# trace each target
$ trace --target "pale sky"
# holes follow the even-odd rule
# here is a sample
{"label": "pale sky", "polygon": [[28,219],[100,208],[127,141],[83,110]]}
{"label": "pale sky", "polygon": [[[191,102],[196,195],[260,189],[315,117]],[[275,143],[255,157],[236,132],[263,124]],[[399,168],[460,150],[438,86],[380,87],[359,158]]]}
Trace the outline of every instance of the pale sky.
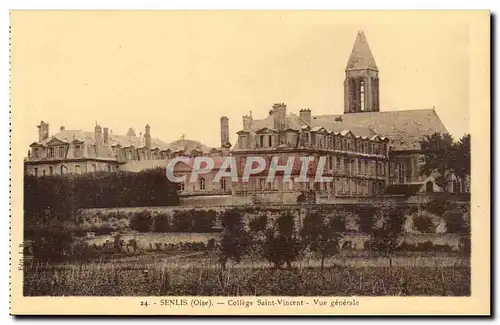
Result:
{"label": "pale sky", "polygon": [[12,109],[23,112],[22,126],[27,150],[30,143],[38,139],[37,126],[42,119],[49,123],[51,136],[63,125],[68,129],[93,130],[96,122],[118,134],[125,134],[130,126],[139,134],[150,123],[152,135],[168,142],[176,140],[182,135],[210,146],[220,146],[220,116],[229,116],[231,143],[235,142],[236,134],[242,127],[242,117],[251,110],[254,118],[264,118],[274,102],[284,102],[289,112],[297,113],[302,108],[310,108],[313,115],[343,113],[345,67],[359,28],[364,31],[379,69],[381,111],[435,108],[444,125],[455,138],[469,132],[469,26],[458,19],[443,19],[443,14],[408,13],[270,12],[110,12],[16,12],[12,14]]}

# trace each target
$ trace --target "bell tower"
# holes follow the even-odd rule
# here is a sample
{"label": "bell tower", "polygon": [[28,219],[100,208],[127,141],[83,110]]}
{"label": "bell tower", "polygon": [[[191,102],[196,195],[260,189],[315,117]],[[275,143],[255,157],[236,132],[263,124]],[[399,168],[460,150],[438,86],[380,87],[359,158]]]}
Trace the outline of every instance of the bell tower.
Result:
{"label": "bell tower", "polygon": [[374,112],[378,112],[380,107],[379,96],[379,84],[378,69],[363,31],[358,31],[356,39],[345,70],[346,74],[344,85],[344,113]]}

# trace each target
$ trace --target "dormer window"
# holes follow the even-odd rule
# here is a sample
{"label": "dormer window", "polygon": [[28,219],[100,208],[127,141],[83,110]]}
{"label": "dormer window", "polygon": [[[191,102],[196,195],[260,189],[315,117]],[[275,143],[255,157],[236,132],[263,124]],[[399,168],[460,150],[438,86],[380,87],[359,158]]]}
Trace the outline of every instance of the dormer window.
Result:
{"label": "dormer window", "polygon": [[65,147],[61,146],[58,149],[58,156],[61,158],[65,158],[66,154],[65,155],[66,151],[65,153]]}
{"label": "dormer window", "polygon": [[80,145],[75,145],[75,147],[74,156],[78,158],[79,156],[80,158],[82,154],[82,150]]}
{"label": "dormer window", "polygon": [[46,157],[50,158],[54,158],[55,156],[55,152],[54,147],[49,147],[48,150],[48,156]]}

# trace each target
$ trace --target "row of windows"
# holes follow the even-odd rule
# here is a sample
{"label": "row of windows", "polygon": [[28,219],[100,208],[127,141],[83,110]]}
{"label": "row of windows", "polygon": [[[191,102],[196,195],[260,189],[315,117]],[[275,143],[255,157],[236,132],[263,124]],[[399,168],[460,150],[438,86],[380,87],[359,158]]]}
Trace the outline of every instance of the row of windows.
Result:
{"label": "row of windows", "polygon": [[[151,160],[161,159],[165,159],[168,157],[168,153],[164,151],[160,152],[150,152],[150,155],[147,155],[147,151],[143,150],[125,149],[125,156],[127,160],[136,160],[134,159],[144,160],[153,159]],[[114,152],[117,156],[117,152],[115,148]]]}
{"label": "row of windows", "polygon": [[[223,191],[226,191],[228,188],[227,180],[225,178],[221,178],[221,179],[219,182],[219,189]],[[206,190],[206,180],[204,177],[200,177],[199,179],[198,177],[198,184],[199,190]],[[186,189],[186,184],[183,182],[179,184],[179,186],[181,191],[185,191]],[[195,190],[195,187],[193,187],[193,190]]]}
{"label": "row of windows", "polygon": [[383,162],[371,161],[363,159],[357,158],[337,157],[334,160],[334,156],[328,156],[328,170],[342,171],[346,173],[353,174],[361,174],[368,175],[385,176],[386,172],[385,169],[386,164]]}
{"label": "row of windows", "polygon": [[[66,158],[66,147],[64,146],[49,146],[47,149],[46,153],[46,157],[49,158]],[[43,152],[40,148],[35,147],[32,154],[34,159],[35,158],[42,158]],[[74,148],[74,157],[81,157],[82,155],[82,146],[80,145],[75,145]]]}
{"label": "row of windows", "polygon": [[[386,143],[381,143],[368,140],[356,139],[333,136],[327,136],[320,134],[316,134],[308,132],[304,132],[301,136],[301,144],[307,147],[314,147],[320,149],[335,150],[339,151],[354,152],[368,154],[385,155],[387,147]],[[265,135],[259,135],[257,139],[257,147],[260,148],[273,147],[274,143],[273,138],[274,134],[267,134]],[[239,147],[243,149],[247,149],[247,135],[240,135],[239,139],[240,143]]]}
{"label": "row of windows", "polygon": [[[42,168],[41,173],[42,176],[53,175],[55,175],[56,171],[56,169],[52,166],[47,167],[49,168]],[[58,170],[57,169],[58,174],[65,174],[69,173],[67,166],[61,165]],[[114,168],[110,165],[101,165],[101,171],[106,171],[111,172]],[[82,173],[82,169],[80,165],[75,165],[74,168],[74,173],[76,174],[80,174]],[[90,167],[90,171],[92,172],[96,172],[98,171],[97,166],[96,164],[91,164]],[[33,175],[36,176],[40,176],[38,167],[33,168]]]}
{"label": "row of windows", "polygon": [[[331,182],[316,182],[311,179],[307,182],[298,183],[301,190],[331,191],[339,195],[349,195],[353,194],[362,195],[370,195],[383,192],[384,188],[384,182],[380,181],[364,180],[359,179],[341,178],[336,178]],[[278,190],[277,182],[267,182],[267,178],[259,178],[249,186],[254,190]],[[294,180],[292,177],[292,181],[283,183],[283,189],[294,190]]]}
{"label": "row of windows", "polygon": [[386,149],[386,144],[372,141],[368,140],[347,138],[343,137],[332,136],[328,136],[320,134],[312,134],[310,137],[309,133],[303,133],[303,140],[306,145],[310,143],[313,147],[316,147],[320,149],[339,150],[339,151],[356,152],[366,154],[370,154],[385,155]]}

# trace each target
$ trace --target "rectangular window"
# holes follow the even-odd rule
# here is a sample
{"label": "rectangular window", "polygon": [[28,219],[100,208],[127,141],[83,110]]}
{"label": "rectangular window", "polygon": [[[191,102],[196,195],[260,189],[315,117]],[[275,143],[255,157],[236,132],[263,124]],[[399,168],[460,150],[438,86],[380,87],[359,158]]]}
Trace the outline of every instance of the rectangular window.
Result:
{"label": "rectangular window", "polygon": [[341,169],[341,158],[339,157],[337,157],[336,162],[337,160],[336,169],[340,171]]}
{"label": "rectangular window", "polygon": [[406,183],[406,167],[404,163],[402,162],[401,161],[398,165],[398,179],[399,183]]}
{"label": "rectangular window", "polygon": [[76,158],[81,157],[82,153],[81,146],[79,145],[75,145],[75,151],[74,155]]}
{"label": "rectangular window", "polygon": [[54,158],[55,154],[55,152],[54,147],[49,147],[48,150],[48,158]]}
{"label": "rectangular window", "polygon": [[75,173],[77,174],[81,174],[81,172],[80,165],[75,165]]}
{"label": "rectangular window", "polygon": [[358,174],[361,174],[362,172],[362,164],[361,160],[358,160]]}
{"label": "rectangular window", "polygon": [[58,148],[58,156],[61,158],[65,158],[66,154],[65,156],[65,147],[62,147],[62,146]]}
{"label": "rectangular window", "polygon": [[329,157],[329,170],[332,170],[333,168],[333,156],[329,156],[328,159]]}
{"label": "rectangular window", "polygon": [[108,172],[111,172],[111,165],[107,165]]}
{"label": "rectangular window", "polygon": [[34,168],[34,176],[38,176],[38,168]]}
{"label": "rectangular window", "polygon": [[91,167],[92,172],[96,172],[97,171],[97,167],[96,164],[92,164]]}
{"label": "rectangular window", "polygon": [[33,148],[33,158],[39,158],[39,148]]}
{"label": "rectangular window", "polygon": [[42,171],[43,176],[46,176],[46,171],[44,168]]}
{"label": "rectangular window", "polygon": [[53,166],[49,166],[49,175],[53,175]]}
{"label": "rectangular window", "polygon": [[272,147],[272,135],[269,135],[268,138],[268,146],[271,147]]}

